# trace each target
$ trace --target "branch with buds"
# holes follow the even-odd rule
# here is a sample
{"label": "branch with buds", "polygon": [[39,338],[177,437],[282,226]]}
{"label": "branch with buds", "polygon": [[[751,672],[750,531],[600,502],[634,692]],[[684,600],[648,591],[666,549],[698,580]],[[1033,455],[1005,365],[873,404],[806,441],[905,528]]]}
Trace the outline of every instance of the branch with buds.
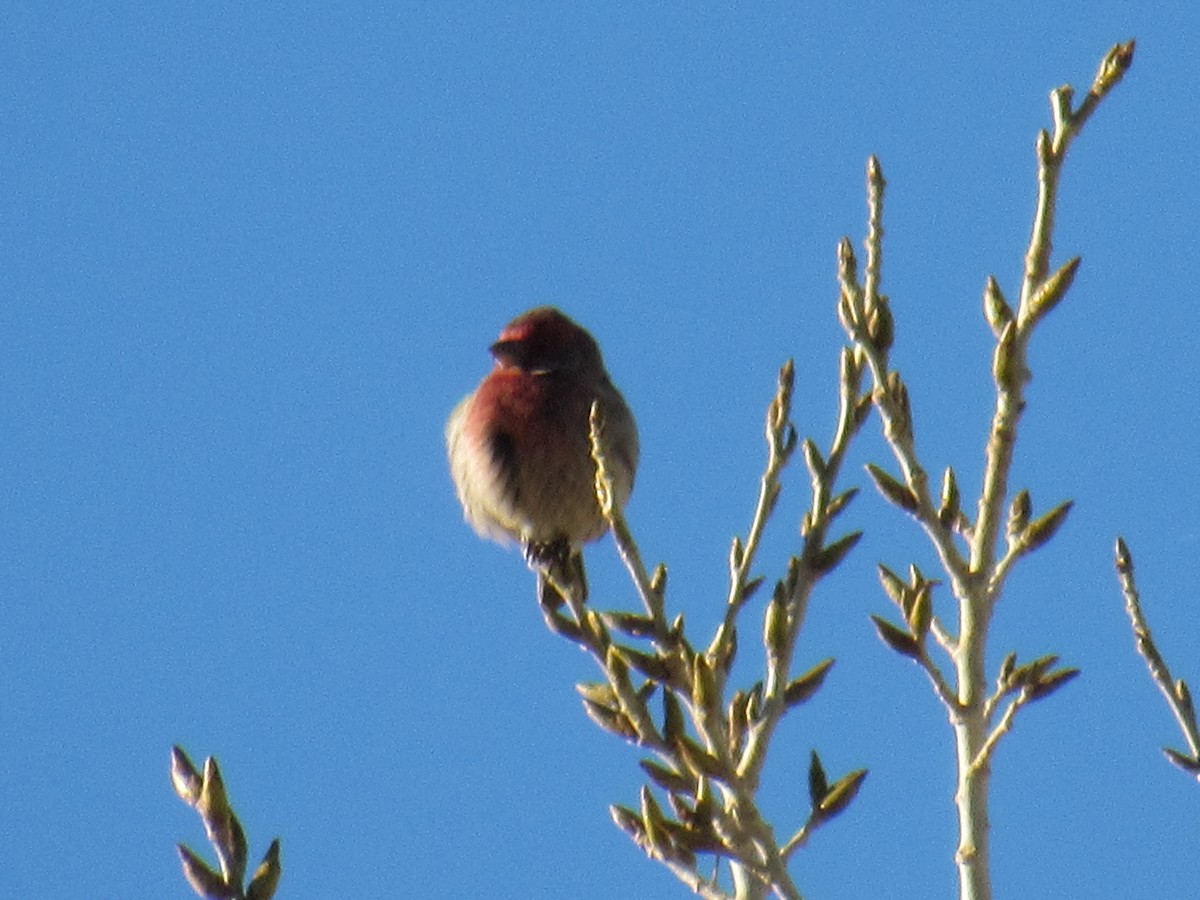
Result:
{"label": "branch with buds", "polygon": [[[938,557],[959,615],[950,627],[935,612],[935,581],[910,565],[907,579],[880,565],[882,587],[902,613],[903,625],[873,616],[883,642],[922,668],[953,723],[958,757],[959,869],[963,900],[990,898],[987,810],[991,758],[1022,708],[1050,695],[1079,674],[1050,654],[1021,665],[1011,652],[993,680],[984,670],[988,629],[1009,573],[1018,561],[1053,539],[1073,506],[1068,500],[1035,517],[1029,491],[1009,492],[1009,475],[1029,377],[1027,348],[1034,329],[1065,296],[1080,265],[1077,256],[1050,272],[1051,241],[1060,172],[1069,144],[1133,62],[1133,41],[1110,49],[1085,99],[1075,108],[1070,85],[1051,92],[1054,131],[1038,134],[1038,201],[1015,312],[993,276],[986,280],[983,311],[997,341],[991,366],[997,398],[985,450],[986,464],[974,522],[964,509],[955,471],[946,467],[937,496],[918,454],[908,388],[889,360],[896,329],[887,296],[881,293],[884,177],[874,156],[867,169],[868,229],[863,277],[848,239],[838,245],[839,317],[851,343],[841,354],[839,417],[833,441],[824,454],[810,439],[800,444],[789,420],[793,370],[785,364],[767,418],[768,459],[749,532],[730,547],[730,586],[722,621],[703,651],[686,637],[683,616],[668,618],[665,601],[666,569],[647,572],[617,503],[606,463],[604,424],[594,406],[590,423],[597,498],[642,601],[642,611],[598,612],[586,605],[583,579],[566,564],[550,564],[547,579],[561,596],[542,602],[548,627],[586,649],[599,663],[606,680],[578,686],[589,714],[599,725],[651,752],[641,764],[649,780],[637,809],[614,805],[613,818],[649,855],[663,862],[698,895],[708,898],[800,897],[786,863],[816,828],[846,807],[861,785],[866,770],[855,771],[830,784],[814,752],[809,775],[811,808],[806,820],[782,843],[760,814],[755,796],[771,738],[783,716],[817,692],[834,661],[825,660],[797,677],[792,672],[796,642],[815,584],[842,561],[861,536],[856,532],[826,540],[834,520],[855,495],[835,488],[848,446],[874,408],[900,474],[874,464],[866,468],[881,494],[920,525]],[[752,573],[759,540],[779,497],[780,473],[799,444],[812,479],[811,504],[801,523],[803,543],[763,609],[762,634],[766,655],[763,679],[731,692],[729,678],[745,614],[764,579]],[[702,874],[697,859],[705,855],[728,861],[735,893],[729,894],[718,871]],[[649,708],[653,694],[661,693],[661,716]],[[666,793],[668,809],[658,801],[654,788]]]}
{"label": "branch with buds", "polygon": [[1200,781],[1200,728],[1197,723],[1196,713],[1189,687],[1184,680],[1174,678],[1165,660],[1154,641],[1140,605],[1140,596],[1135,582],[1133,558],[1125,541],[1119,537],[1116,542],[1115,559],[1117,575],[1134,634],[1138,653],[1143,657],[1153,680],[1165,698],[1189,747],[1190,753],[1185,754],[1171,748],[1162,748],[1168,760]]}
{"label": "branch with buds", "polygon": [[173,786],[182,800],[197,811],[204,825],[207,836],[217,856],[219,868],[212,867],[185,844],[177,845],[185,877],[198,895],[211,900],[272,900],[281,875],[280,842],[275,838],[247,885],[243,887],[248,858],[248,846],[244,830],[231,806],[215,759],[210,757],[205,760],[202,772],[197,769],[184,751],[178,746],[172,748],[171,777]]}
{"label": "branch with buds", "polygon": [[[702,650],[687,637],[682,614],[670,619],[665,608],[666,569],[661,565],[649,573],[614,496],[599,406],[593,407],[590,423],[597,498],[641,601],[641,611],[596,611],[583,602],[583,583],[562,565],[552,566],[546,577],[565,602],[543,602],[548,627],[587,650],[599,664],[605,680],[578,685],[587,713],[601,727],[638,745],[652,754],[640,762],[647,779],[637,808],[615,805],[610,809],[615,823],[652,857],[659,860],[698,895],[708,898],[802,897],[788,870],[788,860],[813,834],[850,804],[867,773],[860,769],[831,782],[815,751],[809,766],[810,810],[787,839],[779,841],[759,810],[757,792],[771,739],[783,717],[816,695],[834,663],[829,658],[796,675],[793,671],[796,643],[815,584],[841,562],[860,539],[858,531],[827,540],[833,522],[857,491],[837,491],[836,484],[849,444],[870,411],[870,398],[861,394],[862,358],[848,349],[842,355],[839,417],[832,444],[824,454],[811,439],[800,444],[790,417],[794,370],[790,361],[782,367],[766,419],[767,461],[749,531],[732,542],[729,560],[730,580],[723,620]],[[764,579],[753,572],[761,537],[779,499],[782,471],[801,445],[812,484],[811,505],[802,519],[802,550],[792,558],[762,611],[761,633],[766,652],[763,678],[738,690],[729,683],[740,628]],[[721,860],[728,862],[733,894],[722,880]],[[700,857],[715,860],[711,873],[701,870]],[[649,703],[658,692],[662,709],[657,715]]]}
{"label": "branch with buds", "polygon": [[[884,176],[874,156],[867,166],[868,217],[865,270],[861,279],[849,239],[839,245],[839,318],[872,379],[871,395],[899,474],[871,464],[866,468],[882,496],[920,525],[937,555],[957,607],[956,628],[945,627],[934,612],[934,587],[939,585],[911,565],[907,581],[883,565],[879,571],[884,590],[903,615],[903,625],[873,616],[878,634],[887,646],[921,666],[949,715],[956,737],[960,839],[957,857],[963,897],[978,900],[990,898],[987,820],[988,788],[991,756],[1023,706],[1048,696],[1078,675],[1077,669],[1057,667],[1057,656],[1045,656],[1017,667],[1015,653],[1005,658],[989,695],[985,658],[990,622],[1011,569],[1021,559],[1047,543],[1063,525],[1073,504],[1066,500],[1035,518],[1029,492],[1021,489],[1010,497],[1009,480],[1020,420],[1026,406],[1025,387],[1030,379],[1026,349],[1034,330],[1067,293],[1081,262],[1076,256],[1053,271],[1049,270],[1059,178],[1068,148],[1102,100],[1122,78],[1133,61],[1133,41],[1114,46],[1105,57],[1085,99],[1073,108],[1074,91],[1068,84],[1050,93],[1054,132],[1041,131],[1037,138],[1038,198],[1017,308],[1014,313],[994,276],[986,279],[983,311],[997,341],[991,369],[996,389],[995,409],[985,449],[985,470],[974,522],[964,510],[955,471],[947,466],[936,498],[916,449],[915,428],[907,387],[889,361],[895,330],[888,297],[881,292]],[[944,664],[929,653],[929,634],[946,656]]]}

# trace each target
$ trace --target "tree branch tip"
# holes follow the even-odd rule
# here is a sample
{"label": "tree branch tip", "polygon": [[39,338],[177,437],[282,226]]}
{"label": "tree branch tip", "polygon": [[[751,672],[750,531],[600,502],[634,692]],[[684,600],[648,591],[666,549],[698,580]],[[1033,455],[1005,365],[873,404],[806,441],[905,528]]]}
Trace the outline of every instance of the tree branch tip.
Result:
{"label": "tree branch tip", "polygon": [[1131,553],[1128,546],[1123,537],[1119,536],[1116,538],[1114,555],[1115,559],[1115,564],[1119,574],[1125,575],[1133,573],[1133,561]]}
{"label": "tree branch tip", "polygon": [[837,253],[839,265],[839,277],[844,269],[852,271],[856,268],[856,258],[852,242],[848,236],[844,236],[838,241]]}
{"label": "tree branch tip", "polygon": [[1132,38],[1125,42],[1114,45],[1105,56],[1097,73],[1092,90],[1098,93],[1110,89],[1130,68],[1134,58],[1136,47],[1136,39]]}
{"label": "tree branch tip", "polygon": [[881,164],[877,155],[871,154],[868,159],[867,166],[867,175],[869,183],[881,187],[886,185],[886,180],[883,175]]}
{"label": "tree branch tip", "polygon": [[781,365],[779,379],[782,383],[786,381],[789,385],[794,381],[795,366],[793,358],[789,358]]}
{"label": "tree branch tip", "polygon": [[1038,157],[1043,166],[1048,164],[1052,155],[1052,144],[1049,132],[1045,129],[1040,129],[1037,136],[1035,144],[1035,149]]}

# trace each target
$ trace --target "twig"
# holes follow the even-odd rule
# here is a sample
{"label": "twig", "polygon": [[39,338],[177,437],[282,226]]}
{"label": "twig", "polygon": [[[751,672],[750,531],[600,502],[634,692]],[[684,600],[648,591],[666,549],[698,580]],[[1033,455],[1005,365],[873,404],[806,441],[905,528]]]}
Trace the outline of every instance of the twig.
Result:
{"label": "twig", "polygon": [[1145,660],[1152,678],[1165,698],[1191,751],[1190,760],[1175,751],[1165,750],[1170,760],[1195,776],[1200,777],[1200,733],[1189,689],[1184,681],[1174,679],[1164,658],[1156,646],[1140,605],[1140,596],[1135,582],[1133,558],[1124,540],[1118,537],[1116,544],[1115,559],[1118,580],[1125,600],[1126,611],[1131,621],[1138,652]]}

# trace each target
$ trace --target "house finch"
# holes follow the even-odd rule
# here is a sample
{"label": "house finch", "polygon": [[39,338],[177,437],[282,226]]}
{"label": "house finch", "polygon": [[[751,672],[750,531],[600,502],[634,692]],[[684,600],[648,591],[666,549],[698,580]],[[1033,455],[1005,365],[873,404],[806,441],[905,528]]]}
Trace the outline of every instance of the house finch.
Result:
{"label": "house finch", "polygon": [[607,374],[595,338],[556,308],[542,307],[528,311],[510,322],[489,349],[496,364],[477,389],[458,404],[447,422],[446,435],[451,473],[466,519],[481,536],[504,544],[511,540],[519,542],[530,565],[540,570],[539,591],[544,590],[544,573],[555,564],[571,564],[582,580],[581,544],[600,538],[608,528],[595,493],[595,466],[590,454],[589,415],[593,401],[598,401],[605,425],[606,463],[611,473],[617,507],[624,507],[632,488],[639,450],[635,419]]}

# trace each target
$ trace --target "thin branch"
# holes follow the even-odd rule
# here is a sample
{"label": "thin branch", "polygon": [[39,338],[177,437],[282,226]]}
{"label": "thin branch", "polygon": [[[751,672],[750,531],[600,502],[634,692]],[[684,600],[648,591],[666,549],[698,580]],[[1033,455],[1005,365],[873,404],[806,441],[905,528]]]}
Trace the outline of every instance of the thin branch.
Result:
{"label": "thin branch", "polygon": [[1131,622],[1138,652],[1145,660],[1152,678],[1165,698],[1191,751],[1192,760],[1200,762],[1200,729],[1197,724],[1195,710],[1185,682],[1174,679],[1164,658],[1156,646],[1140,605],[1140,596],[1135,582],[1133,558],[1124,540],[1118,537],[1115,554],[1117,575],[1125,602],[1126,610]]}
{"label": "thin branch", "polygon": [[938,644],[942,647],[945,652],[953,658],[957,652],[958,642],[956,638],[950,633],[936,616],[932,620],[930,630]]}
{"label": "thin branch", "polygon": [[768,410],[766,432],[768,447],[768,457],[749,531],[744,542],[736,542],[731,553],[731,577],[724,618],[708,650],[709,658],[722,658],[727,654],[734,639],[736,620],[749,596],[746,589],[766,523],[774,509],[781,490],[780,477],[794,450],[796,443],[796,433],[789,419],[795,367],[789,360],[780,371],[777,392]]}
{"label": "thin branch", "polygon": [[850,258],[840,266],[840,277],[843,281],[843,295],[859,301],[847,330],[864,357],[872,376],[874,405],[881,417],[885,436],[904,477],[905,486],[911,491],[915,508],[909,510],[928,536],[954,586],[955,594],[961,596],[968,578],[968,565],[955,542],[953,529],[942,522],[930,491],[928,474],[918,459],[907,392],[897,373],[889,371],[889,352],[893,336],[892,316],[886,298],[879,293],[883,230],[882,223],[885,180],[878,159],[872,155],[868,162],[868,234],[865,242],[867,265],[862,288],[858,286],[854,273],[853,252],[847,241],[842,243],[842,253]]}
{"label": "thin branch", "polygon": [[1012,699],[999,722],[992,729],[976,755],[970,762],[967,772],[968,777],[973,776],[988,765],[996,747],[1002,737],[1011,731],[1018,709],[1024,705],[1024,692]]}
{"label": "thin branch", "polygon": [[920,653],[915,659],[928,676],[935,692],[945,707],[949,710],[957,709],[959,704],[953,688],[949,684],[938,667],[929,656],[923,644]]}
{"label": "thin branch", "polygon": [[596,468],[595,482],[598,501],[611,530],[619,553],[647,612],[655,622],[657,637],[663,640],[667,640],[667,627],[661,594],[654,586],[642,560],[622,511],[615,501],[615,490],[613,481],[607,465],[604,441],[604,424],[598,400],[592,404],[589,417],[589,438],[592,458]]}
{"label": "thin branch", "polygon": [[816,565],[825,546],[825,536],[837,509],[832,506],[835,486],[851,442],[865,419],[864,398],[860,396],[861,365],[856,354],[847,349],[842,352],[838,422],[831,447],[823,459],[818,460],[812,450],[808,455],[812,485],[811,506],[803,521],[804,547],[780,585],[779,599],[786,618],[778,646],[768,648],[767,673],[761,715],[751,728],[744,751],[737,766],[737,774],[751,789],[757,786],[771,736],[787,708],[784,698],[796,641],[806,613],[809,598],[816,583],[827,572]]}
{"label": "thin branch", "polygon": [[1034,326],[1062,297],[1078,264],[1059,271],[1065,274],[1053,295],[1042,290],[1055,279],[1049,272],[1055,214],[1061,170],[1070,143],[1077,137],[1099,103],[1120,80],[1133,62],[1134,41],[1115,45],[1106,55],[1088,94],[1076,110],[1069,109],[1074,90],[1065,85],[1050,93],[1055,133],[1040,132],[1036,144],[1038,167],[1038,197],[1024,268],[1017,318],[1010,322],[1000,338],[993,368],[1000,388],[986,450],[985,473],[971,555],[971,572],[976,573],[992,571],[996,544],[1003,521],[1008,481],[1019,421],[1025,405],[1024,388],[1029,378],[1025,351]]}

